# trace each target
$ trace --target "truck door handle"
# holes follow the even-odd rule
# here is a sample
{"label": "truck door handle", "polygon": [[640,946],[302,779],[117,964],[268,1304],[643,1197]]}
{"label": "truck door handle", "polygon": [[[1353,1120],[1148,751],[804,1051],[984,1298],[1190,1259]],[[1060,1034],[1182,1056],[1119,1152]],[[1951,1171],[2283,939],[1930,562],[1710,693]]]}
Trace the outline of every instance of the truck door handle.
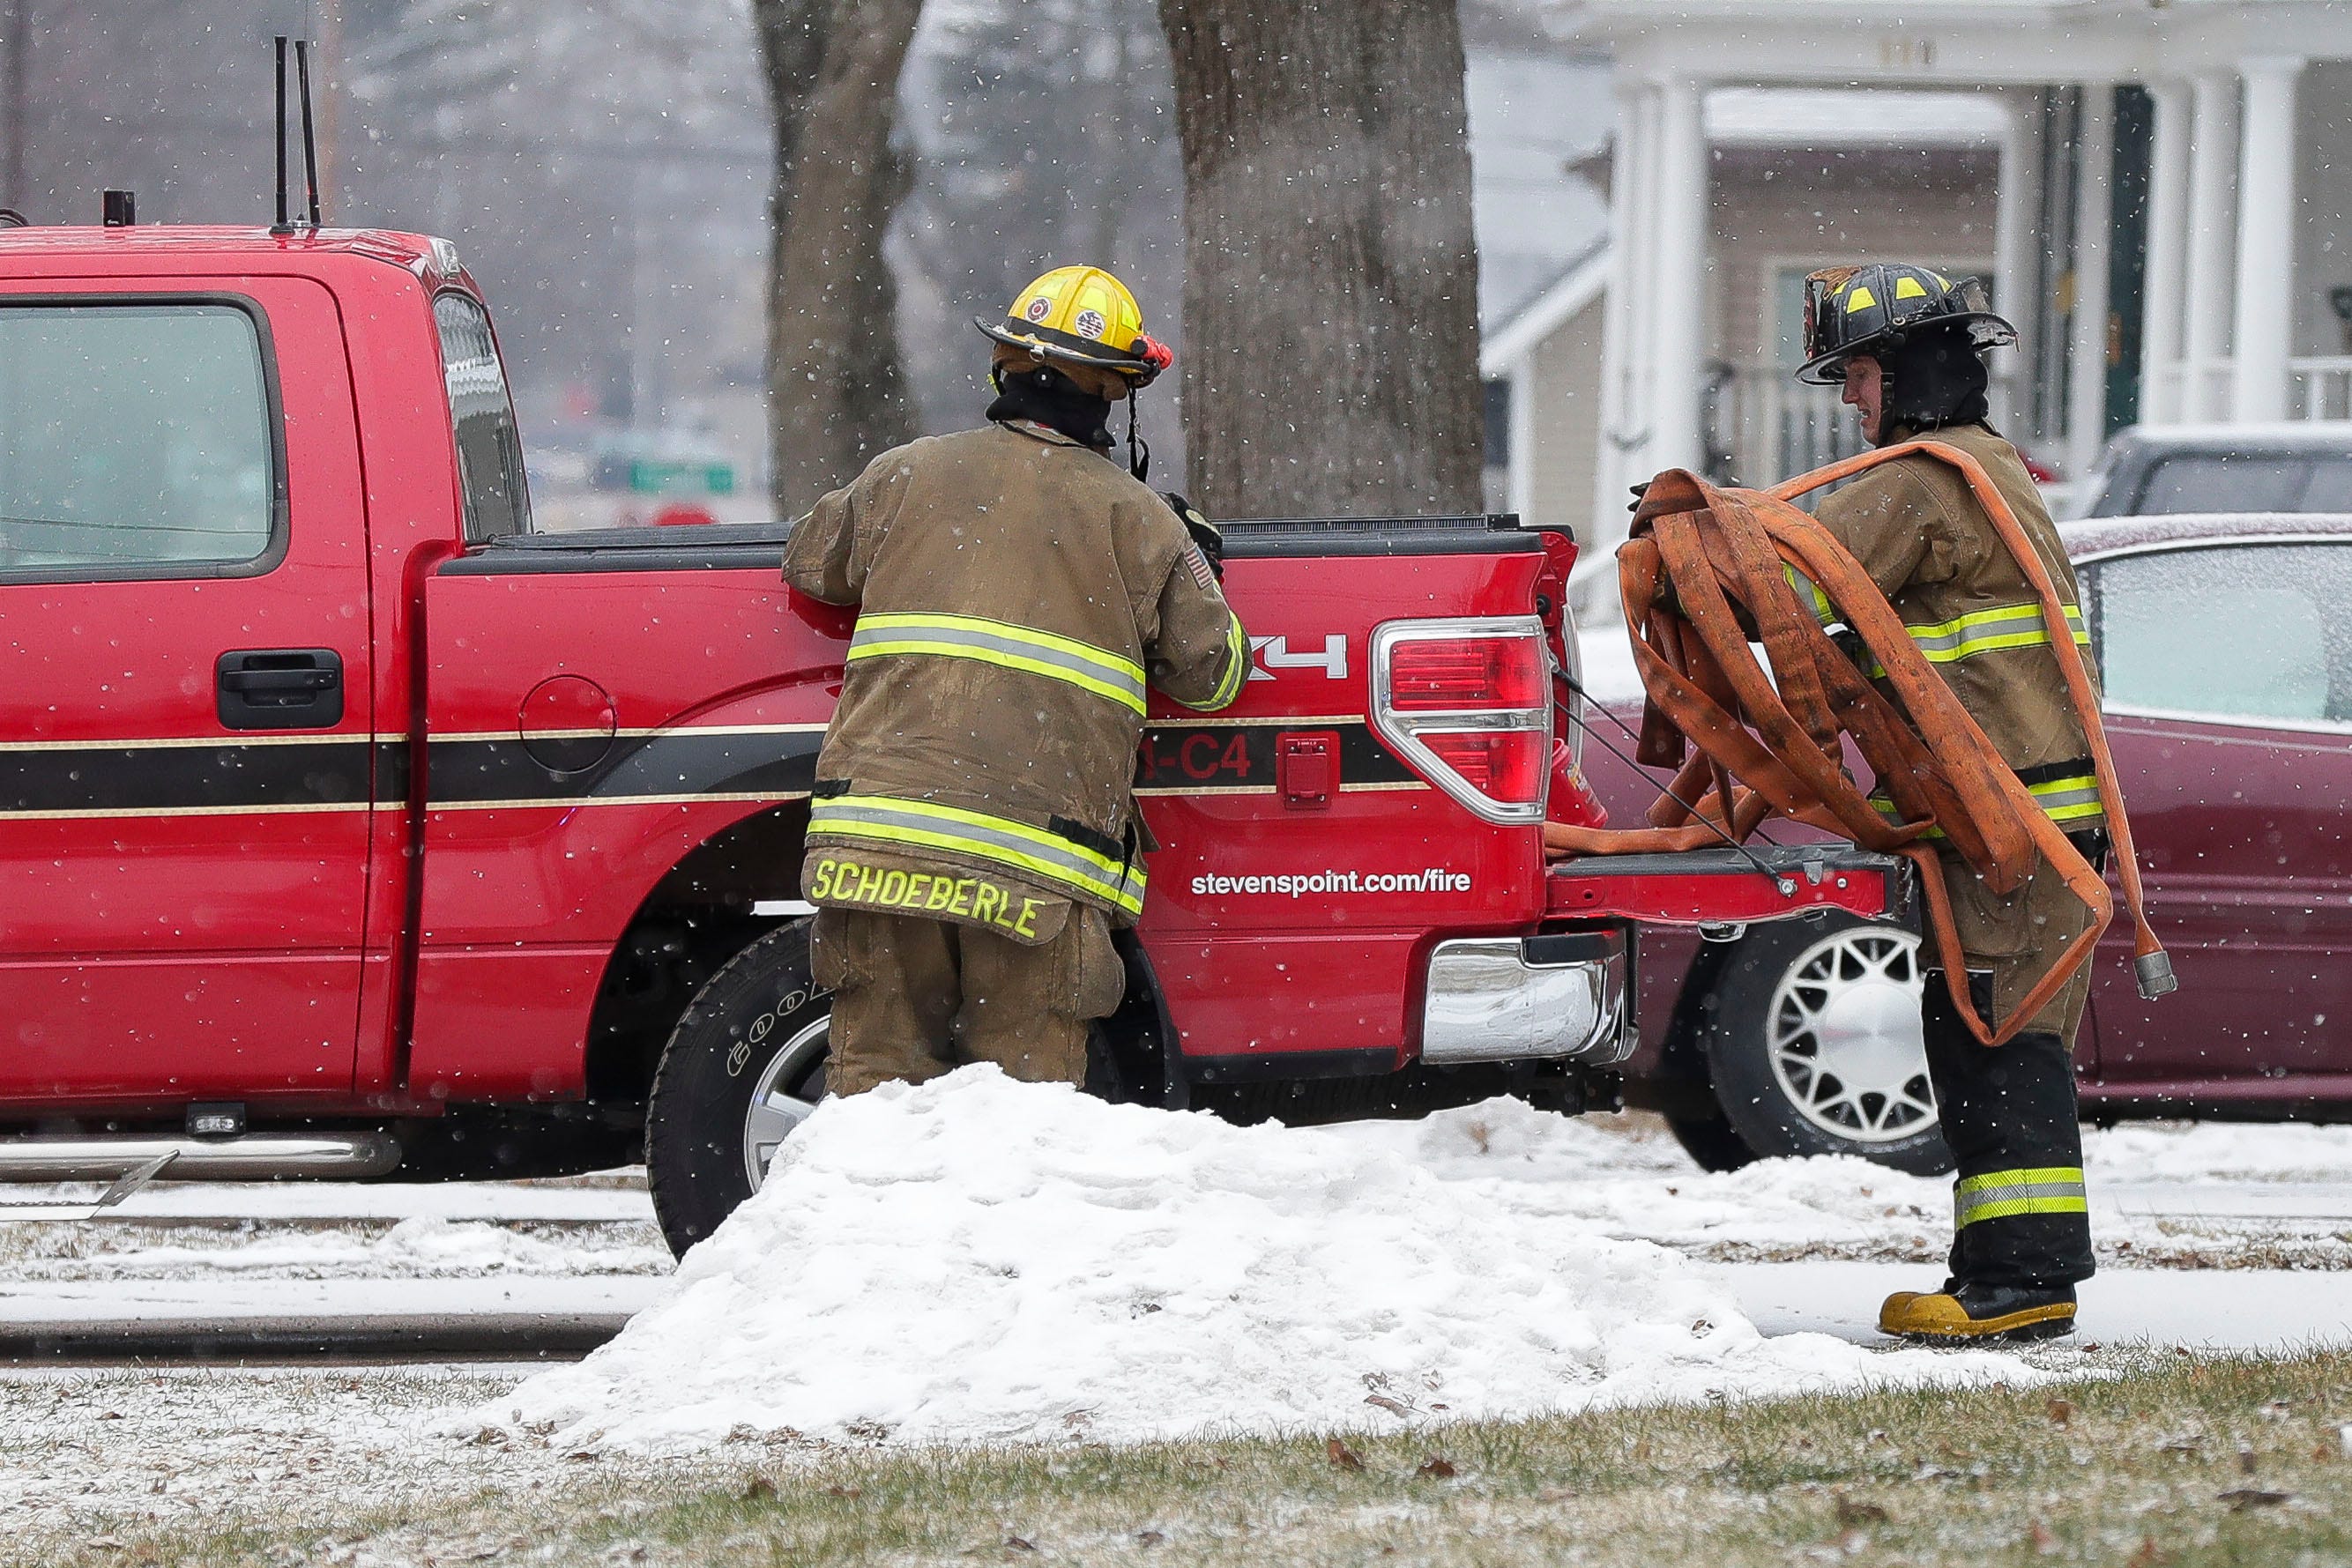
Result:
{"label": "truck door handle", "polygon": [[329,728],[341,722],[344,707],[342,663],[339,653],[326,649],[232,650],[220,655],[215,666],[217,711],[221,725],[232,729]]}

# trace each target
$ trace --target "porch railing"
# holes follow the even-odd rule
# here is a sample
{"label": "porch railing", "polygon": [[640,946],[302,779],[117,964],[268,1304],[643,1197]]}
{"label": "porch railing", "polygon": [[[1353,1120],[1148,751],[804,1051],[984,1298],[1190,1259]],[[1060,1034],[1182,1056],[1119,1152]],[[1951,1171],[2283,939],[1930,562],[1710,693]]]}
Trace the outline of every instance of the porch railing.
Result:
{"label": "porch railing", "polygon": [[1709,383],[1707,427],[1710,478],[1760,486],[1860,452],[1865,446],[1857,416],[1840,402],[1841,388],[1798,383],[1784,366],[1717,365]]}
{"label": "porch railing", "polygon": [[[2179,361],[2156,367],[2143,392],[2143,421],[2154,424],[2232,423],[2234,361],[2224,358]],[[2352,418],[2352,355],[2300,356],[2288,361],[2288,391],[2285,417],[2292,422],[2339,421]]]}

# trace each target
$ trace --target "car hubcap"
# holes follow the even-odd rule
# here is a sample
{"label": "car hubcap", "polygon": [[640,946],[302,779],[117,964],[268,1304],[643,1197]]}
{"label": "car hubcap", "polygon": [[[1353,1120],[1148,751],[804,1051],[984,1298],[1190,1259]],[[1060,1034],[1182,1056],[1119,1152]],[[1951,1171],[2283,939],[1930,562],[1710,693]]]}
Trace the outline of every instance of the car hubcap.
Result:
{"label": "car hubcap", "polygon": [[747,1177],[754,1192],[761,1187],[777,1150],[815,1109],[824,1092],[824,1061],[827,1053],[829,1018],[821,1018],[808,1024],[793,1036],[772,1057],[756,1082],[746,1116],[743,1150]]}
{"label": "car hubcap", "polygon": [[1804,951],[1784,974],[1768,1010],[1768,1052],[1776,1079],[1790,1104],[1814,1127],[1842,1141],[1877,1145],[1916,1136],[1937,1122],[1921,1037],[1919,938],[1906,932],[1864,927],[1836,932]]}

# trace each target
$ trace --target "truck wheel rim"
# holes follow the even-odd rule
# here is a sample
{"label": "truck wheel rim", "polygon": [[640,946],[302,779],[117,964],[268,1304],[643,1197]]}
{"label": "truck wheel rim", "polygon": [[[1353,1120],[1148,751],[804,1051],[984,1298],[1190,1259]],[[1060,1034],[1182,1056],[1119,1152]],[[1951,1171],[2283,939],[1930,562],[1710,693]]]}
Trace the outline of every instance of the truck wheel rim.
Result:
{"label": "truck wheel rim", "polygon": [[1918,936],[1906,932],[1864,927],[1838,931],[1805,949],[1783,974],[1767,1010],[1767,1051],[1776,1081],[1790,1103],[1809,1124],[1840,1141],[1874,1145],[1912,1138],[1934,1127],[1938,1118],[1929,1083],[1920,1026],[1921,972],[1917,965]]}
{"label": "truck wheel rim", "polygon": [[746,1173],[753,1192],[760,1190],[778,1149],[814,1110],[824,1091],[824,1065],[828,1044],[829,1018],[821,1018],[801,1028],[772,1055],[756,1082],[746,1114],[743,1148]]}

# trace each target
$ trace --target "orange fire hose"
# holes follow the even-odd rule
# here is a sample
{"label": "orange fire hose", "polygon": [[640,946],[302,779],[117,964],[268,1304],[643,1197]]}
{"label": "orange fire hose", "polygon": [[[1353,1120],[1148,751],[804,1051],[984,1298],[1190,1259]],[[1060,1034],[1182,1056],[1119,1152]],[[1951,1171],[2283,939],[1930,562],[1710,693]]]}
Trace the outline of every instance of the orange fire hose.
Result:
{"label": "orange fire hose", "polygon": [[[1614,830],[1547,823],[1545,847],[1553,855],[1689,851],[1749,836],[1768,817],[1788,818],[1912,860],[1919,873],[1929,928],[1957,1009],[1981,1042],[2000,1045],[2051,1000],[2084,964],[2114,915],[2108,886],[2025,787],[1922,653],[1875,582],[1828,530],[1790,503],[1792,498],[1904,455],[1925,455],[1960,472],[2040,601],[2053,649],[2091,747],[2098,789],[2132,920],[2140,993],[2151,998],[2175,988],[2168,962],[2147,921],[2134,846],[2093,685],[2047,565],[1980,464],[1950,445],[1918,440],[1846,459],[1762,492],[1714,486],[1684,470],[1666,471],[1650,484],[1619,558],[1621,595],[1647,696],[1638,758],[1645,765],[1680,768],[1643,829]],[[1997,1030],[1977,1016],[1964,979],[1966,965],[1936,851],[1919,841],[1933,827],[1996,894],[2011,893],[2045,859],[2093,917]],[[1783,570],[1785,562],[1812,581],[1877,661],[1893,700],[1828,636]],[[1850,735],[1904,819],[1888,822],[1843,768],[1843,737]],[[1761,642],[1770,674],[1757,661],[1750,641]]]}

